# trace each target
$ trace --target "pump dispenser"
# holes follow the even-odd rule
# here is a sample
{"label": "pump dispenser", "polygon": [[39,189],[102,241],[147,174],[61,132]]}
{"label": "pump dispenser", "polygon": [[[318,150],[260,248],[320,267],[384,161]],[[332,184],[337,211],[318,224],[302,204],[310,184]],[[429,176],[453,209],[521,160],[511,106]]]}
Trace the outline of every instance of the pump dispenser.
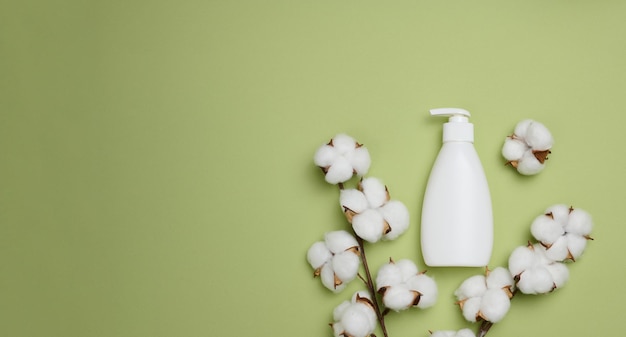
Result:
{"label": "pump dispenser", "polygon": [[485,174],[474,145],[474,127],[469,121],[470,113],[464,109],[452,108],[430,109],[431,115],[449,117],[448,122],[443,125],[443,144],[432,168],[425,192],[422,210],[421,229],[421,245],[424,261],[429,266],[451,266],[484,267],[488,265],[491,256],[493,243],[493,218],[490,194]]}

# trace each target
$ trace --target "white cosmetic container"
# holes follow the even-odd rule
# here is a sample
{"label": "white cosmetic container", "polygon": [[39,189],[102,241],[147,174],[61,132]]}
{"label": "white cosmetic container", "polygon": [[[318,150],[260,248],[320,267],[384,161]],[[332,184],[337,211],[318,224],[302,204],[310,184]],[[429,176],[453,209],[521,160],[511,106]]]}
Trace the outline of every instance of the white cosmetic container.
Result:
{"label": "white cosmetic container", "polygon": [[483,267],[487,266],[491,257],[493,242],[493,220],[491,199],[486,177],[478,155],[474,147],[474,126],[469,121],[470,113],[466,110],[454,108],[431,109],[431,115],[449,117],[449,121],[443,125],[443,144],[432,168],[424,196],[421,221],[421,247],[424,260],[428,266],[450,266]]}

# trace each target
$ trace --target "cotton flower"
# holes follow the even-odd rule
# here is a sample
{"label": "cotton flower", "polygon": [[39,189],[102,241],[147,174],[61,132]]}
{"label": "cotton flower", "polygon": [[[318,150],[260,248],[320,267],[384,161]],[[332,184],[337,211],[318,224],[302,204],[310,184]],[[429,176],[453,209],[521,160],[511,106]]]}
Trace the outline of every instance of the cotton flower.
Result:
{"label": "cotton flower", "polygon": [[358,143],[350,136],[343,134],[339,134],[331,139],[329,143],[321,146],[316,152],[314,156],[314,163],[324,171],[325,175],[325,179],[328,183],[335,184],[341,183],[347,181],[355,174],[362,176],[367,173],[371,163],[370,155],[366,147]]}
{"label": "cotton flower", "polygon": [[431,334],[431,337],[474,337],[476,336],[473,331],[470,331],[472,330],[465,328],[467,329],[462,329],[458,331],[436,331]]}
{"label": "cotton flower", "polygon": [[407,259],[400,260],[396,262],[390,259],[389,263],[385,264],[380,268],[376,278],[377,291],[382,294],[382,298],[383,302],[387,308],[397,311],[403,310],[415,306],[423,309],[431,306],[435,304],[437,297],[437,285],[431,277],[425,275],[425,272],[419,272],[415,264],[411,261]]}
{"label": "cotton flower", "polygon": [[527,294],[538,294],[547,293],[563,286],[569,278],[569,272],[565,264],[553,260],[547,256],[545,247],[540,244],[533,245],[529,243],[528,246],[521,246],[515,249],[509,258],[509,271],[518,281],[516,285],[521,292]]}
{"label": "cotton flower", "polygon": [[382,239],[387,240],[394,240],[408,229],[409,221],[409,214],[407,208],[401,201],[391,200],[387,187],[381,181],[375,178],[365,178],[360,181],[358,185],[358,189],[342,189],[340,193],[340,203],[348,220],[351,224],[356,234],[361,238],[369,242],[376,242]]}
{"label": "cotton flower", "polygon": [[551,151],[550,150],[554,142],[553,138],[549,130],[542,124],[533,120],[528,119],[520,122],[516,125],[514,133],[506,138],[502,150],[503,157],[507,159],[507,163],[516,168],[518,172],[524,175],[533,175],[539,173],[544,167],[544,163]]}
{"label": "cotton flower", "polygon": [[465,280],[455,292],[459,305],[462,309],[463,315],[469,322],[475,322],[480,319],[495,323],[504,318],[510,307],[511,290],[514,282],[513,278],[507,269],[499,267],[491,271],[487,270],[486,276],[480,275],[473,276]]}
{"label": "cotton flower", "polygon": [[346,284],[353,280],[356,277],[360,263],[360,254],[357,241],[351,234],[346,231],[333,231],[325,234],[325,241],[319,241],[314,243],[309,249],[307,253],[307,260],[314,270],[314,277],[319,276],[324,286],[333,291],[338,292],[344,289]]}
{"label": "cotton flower", "polygon": [[581,256],[586,246],[587,240],[591,239],[590,235],[593,225],[591,215],[582,209],[577,209],[560,204],[552,206],[546,210],[544,215],[540,215],[534,220],[531,226],[531,233],[546,249],[546,255],[550,258],[556,261],[561,261],[569,259],[574,261]]}
{"label": "cotton flower", "polygon": [[373,332],[377,323],[377,316],[375,312],[374,305],[370,297],[366,292],[358,291],[353,296],[351,301],[345,301],[335,308],[333,312],[334,323],[330,323],[335,337],[369,337]]}

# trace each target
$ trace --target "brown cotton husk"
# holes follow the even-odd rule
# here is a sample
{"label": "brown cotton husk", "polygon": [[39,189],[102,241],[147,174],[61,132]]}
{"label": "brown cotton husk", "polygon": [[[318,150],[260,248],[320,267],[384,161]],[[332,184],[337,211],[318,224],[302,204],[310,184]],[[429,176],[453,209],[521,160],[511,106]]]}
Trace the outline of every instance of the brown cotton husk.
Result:
{"label": "brown cotton husk", "polygon": [[551,292],[555,291],[557,288],[557,287],[556,283],[553,283],[553,286],[551,290],[549,291]]}
{"label": "brown cotton husk", "polygon": [[354,246],[352,247],[351,247],[345,250],[345,251],[349,251],[354,253],[355,254],[360,256],[359,246],[358,248],[358,246]]}
{"label": "brown cotton husk", "polygon": [[[340,336],[347,337],[354,337],[345,331],[345,330],[339,334]],[[329,325],[334,331],[334,325],[333,323],[329,323]]]}
{"label": "brown cotton husk", "polygon": [[384,221],[384,225],[383,232],[384,235],[389,233],[389,231],[390,233],[392,229],[391,227],[387,221]]}
{"label": "brown cotton husk", "polygon": [[356,302],[365,304],[372,308],[372,310],[375,310],[375,308],[374,304],[369,298],[365,297],[361,297],[361,296],[357,294],[356,298]]}
{"label": "brown cotton husk", "polygon": [[514,295],[514,294],[511,289],[511,286],[506,286],[501,289],[506,293],[510,300]]}
{"label": "brown cotton husk", "polygon": [[352,223],[353,218],[357,213],[349,208],[344,206],[344,214],[349,223]]}
{"label": "brown cotton husk", "polygon": [[321,274],[321,269],[322,269],[320,266],[318,269],[317,267],[314,271],[313,276],[315,277],[319,277]]}
{"label": "brown cotton husk", "polygon": [[536,151],[533,151],[533,154],[538,161],[542,164],[544,164],[545,160],[549,159],[548,158],[548,156],[551,152],[550,150],[538,151],[534,150]]}
{"label": "brown cotton husk", "polygon": [[340,280],[336,274],[334,274],[334,286],[335,288],[341,285],[344,282],[341,279]]}
{"label": "brown cotton husk", "polygon": [[577,262],[576,261],[574,257],[568,248],[568,252],[566,257],[565,260],[569,259],[570,260],[573,262]]}
{"label": "brown cotton husk", "polygon": [[505,166],[506,165],[510,165],[515,168],[519,167],[518,166],[518,162],[517,160],[514,160],[506,162]]}
{"label": "brown cotton husk", "polygon": [[388,286],[384,286],[384,287],[379,288],[377,292],[382,296],[384,296],[384,295],[388,289],[389,288]]}
{"label": "brown cotton husk", "polygon": [[541,245],[546,248],[546,250],[551,248],[552,246],[553,245],[548,243],[542,242],[540,242]]}
{"label": "brown cotton husk", "polygon": [[419,291],[414,290],[410,291],[414,294],[414,300],[412,301],[412,305],[415,306],[417,306],[418,305],[422,295]]}

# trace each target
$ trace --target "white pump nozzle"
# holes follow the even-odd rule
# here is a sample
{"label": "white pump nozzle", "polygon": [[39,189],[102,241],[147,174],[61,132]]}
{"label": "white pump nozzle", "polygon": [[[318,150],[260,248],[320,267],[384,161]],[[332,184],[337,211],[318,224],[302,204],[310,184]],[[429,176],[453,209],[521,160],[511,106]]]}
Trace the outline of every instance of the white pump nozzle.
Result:
{"label": "white pump nozzle", "polygon": [[473,142],[474,138],[473,129],[473,125],[469,121],[470,113],[466,110],[458,108],[440,108],[436,109],[431,109],[430,112],[431,116],[440,116],[449,117],[448,123],[444,123],[443,138],[444,142],[456,141],[467,142]]}
{"label": "white pump nozzle", "polygon": [[430,110],[431,116],[439,116],[450,117],[449,120],[451,122],[467,122],[470,116],[470,112],[464,109],[456,108],[439,108]]}

